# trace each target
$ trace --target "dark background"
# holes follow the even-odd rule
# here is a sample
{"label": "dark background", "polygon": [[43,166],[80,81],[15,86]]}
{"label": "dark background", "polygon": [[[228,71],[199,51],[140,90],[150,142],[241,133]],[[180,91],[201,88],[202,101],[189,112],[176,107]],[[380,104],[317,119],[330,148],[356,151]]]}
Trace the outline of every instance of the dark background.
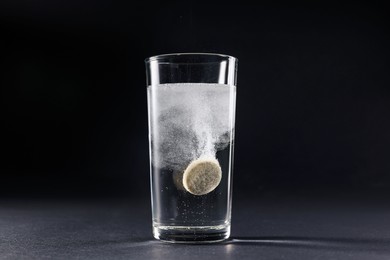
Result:
{"label": "dark background", "polygon": [[234,196],[241,197],[261,196],[267,192],[339,194],[387,194],[390,187],[390,109],[389,50],[390,42],[387,10],[382,5],[360,2],[346,5],[308,2],[290,4],[256,5],[183,1],[177,3],[165,2],[123,3],[112,1],[19,1],[4,0],[0,2],[1,129],[0,197],[149,197],[149,172],[146,91],[144,59],[153,55],[176,52],[214,52],[232,55],[239,58],[234,184]]}

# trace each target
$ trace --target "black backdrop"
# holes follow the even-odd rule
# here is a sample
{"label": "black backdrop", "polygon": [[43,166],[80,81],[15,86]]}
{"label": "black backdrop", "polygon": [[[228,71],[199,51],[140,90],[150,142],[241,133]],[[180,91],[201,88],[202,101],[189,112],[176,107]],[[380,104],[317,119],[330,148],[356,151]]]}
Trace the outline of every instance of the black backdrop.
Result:
{"label": "black backdrop", "polygon": [[0,2],[1,121],[2,125],[1,146],[0,193],[1,197],[14,196],[149,196],[147,115],[144,58],[154,55],[175,52],[214,52],[232,55],[239,58],[234,187],[234,195],[261,196],[262,192],[278,190],[293,192],[321,190],[330,194],[334,191],[385,191],[390,188],[390,108],[389,49],[390,43],[387,11],[382,6],[365,3],[342,5],[299,3],[292,4],[256,5],[183,1],[175,3],[145,1],[141,3],[106,1],[5,1]]}

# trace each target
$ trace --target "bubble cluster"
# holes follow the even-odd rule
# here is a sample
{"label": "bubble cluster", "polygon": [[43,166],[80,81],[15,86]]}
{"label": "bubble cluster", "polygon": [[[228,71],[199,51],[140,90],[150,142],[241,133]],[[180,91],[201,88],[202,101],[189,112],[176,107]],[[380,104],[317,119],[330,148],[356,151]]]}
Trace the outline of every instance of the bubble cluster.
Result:
{"label": "bubble cluster", "polygon": [[215,158],[216,151],[224,149],[229,144],[231,136],[231,128],[234,123],[234,107],[235,87],[221,84],[186,83],[184,84],[166,84],[149,86],[148,91],[150,120],[150,127],[152,150],[153,166],[160,168],[168,168],[174,171],[183,171],[191,161],[204,156]]}

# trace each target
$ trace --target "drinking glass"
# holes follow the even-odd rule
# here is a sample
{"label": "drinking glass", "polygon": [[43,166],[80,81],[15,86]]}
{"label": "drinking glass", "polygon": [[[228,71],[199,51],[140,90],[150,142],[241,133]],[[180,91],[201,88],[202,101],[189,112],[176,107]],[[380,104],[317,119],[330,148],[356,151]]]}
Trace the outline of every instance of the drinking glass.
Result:
{"label": "drinking glass", "polygon": [[156,239],[170,242],[185,243],[204,243],[221,241],[230,237],[231,219],[233,154],[235,122],[237,59],[228,55],[205,53],[177,53],[154,56],[145,60],[146,66],[148,106],[150,170],[153,234]]}

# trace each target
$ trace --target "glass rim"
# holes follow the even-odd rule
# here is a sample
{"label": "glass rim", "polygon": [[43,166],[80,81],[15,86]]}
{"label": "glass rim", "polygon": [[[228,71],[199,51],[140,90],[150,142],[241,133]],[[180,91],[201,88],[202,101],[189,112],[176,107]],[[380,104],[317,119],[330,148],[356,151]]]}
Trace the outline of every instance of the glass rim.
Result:
{"label": "glass rim", "polygon": [[200,56],[207,57],[219,57],[219,58],[228,60],[235,61],[237,62],[238,60],[236,57],[229,55],[217,53],[199,53],[193,52],[195,53],[188,52],[190,53],[172,53],[157,55],[152,56],[145,59],[145,63],[148,63],[154,61],[160,61],[166,59],[177,57],[193,56],[197,56],[202,57]]}

